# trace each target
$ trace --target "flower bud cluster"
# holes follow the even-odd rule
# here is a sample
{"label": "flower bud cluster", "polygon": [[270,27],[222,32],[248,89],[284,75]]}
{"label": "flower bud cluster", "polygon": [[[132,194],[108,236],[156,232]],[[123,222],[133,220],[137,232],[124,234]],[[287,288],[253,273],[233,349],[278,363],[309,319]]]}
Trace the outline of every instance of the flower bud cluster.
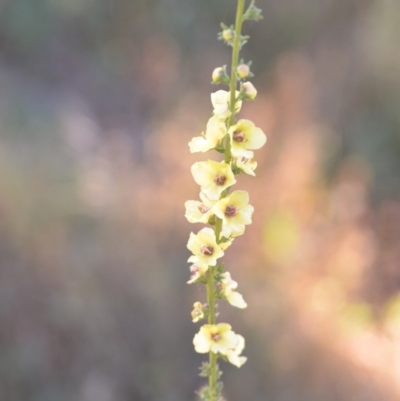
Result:
{"label": "flower bud cluster", "polygon": [[[255,175],[257,163],[254,159],[254,150],[260,149],[266,142],[267,138],[263,131],[248,119],[236,119],[241,109],[243,101],[254,100],[257,94],[255,87],[248,79],[253,76],[250,70],[251,63],[238,62],[238,52],[248,37],[240,35],[240,28],[223,25],[219,38],[233,47],[233,58],[230,78],[227,73],[226,66],[215,68],[212,74],[212,84],[228,84],[229,90],[218,90],[210,95],[213,112],[207,123],[204,131],[189,142],[190,153],[216,151],[223,154],[223,160],[207,160],[194,163],[191,169],[192,176],[200,188],[199,200],[189,200],[185,202],[186,211],[185,216],[190,223],[201,223],[207,225],[196,233],[191,232],[187,245],[192,254],[189,258],[191,275],[188,284],[198,283],[207,287],[207,303],[195,302],[191,315],[193,323],[205,319],[209,321],[200,328],[193,340],[194,348],[199,353],[210,353],[210,362],[203,371],[202,376],[209,376],[209,387],[203,389],[201,398],[215,400],[214,394],[218,388],[218,369],[215,363],[218,358],[226,360],[240,368],[246,361],[246,357],[241,355],[245,345],[244,337],[235,333],[229,324],[216,322],[215,300],[226,300],[232,306],[242,309],[248,307],[242,295],[236,291],[238,284],[232,279],[231,275],[219,261],[237,237],[244,234],[246,226],[252,223],[254,208],[250,203],[248,191],[232,189],[238,174]],[[257,20],[256,15],[259,11],[252,1],[246,13],[240,18]]]}

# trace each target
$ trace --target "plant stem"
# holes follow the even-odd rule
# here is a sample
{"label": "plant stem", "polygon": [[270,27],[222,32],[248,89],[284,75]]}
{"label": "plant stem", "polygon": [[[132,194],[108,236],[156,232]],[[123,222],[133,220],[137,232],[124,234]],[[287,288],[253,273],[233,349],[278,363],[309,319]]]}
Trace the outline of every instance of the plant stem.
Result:
{"label": "plant stem", "polygon": [[[214,266],[209,266],[209,272],[207,286],[207,300],[209,308],[208,317],[208,324],[213,325],[215,324],[215,305],[214,282]],[[217,377],[217,371],[216,373],[217,365],[216,366],[217,359],[217,355],[210,351],[209,356],[210,373],[209,380],[210,397],[210,401],[214,401],[214,395]],[[222,227],[222,219],[217,218],[214,231],[215,229],[216,242],[219,243],[220,239],[220,235]]]}
{"label": "plant stem", "polygon": [[[240,46],[241,31],[243,19],[243,13],[245,4],[245,0],[238,0],[235,25],[235,34],[232,53],[231,78],[230,85],[230,108],[231,114],[228,121],[228,128],[233,125],[235,118],[236,95],[237,79],[237,69],[239,56]],[[207,291],[207,300],[209,308],[208,320],[208,324],[215,325],[215,305],[214,282],[215,267],[210,265],[208,274]],[[210,397],[209,401],[215,401],[215,390],[217,378],[217,355],[210,351],[209,358],[210,371],[209,382]],[[224,159],[225,163],[230,163],[231,159],[230,144],[230,136],[227,135],[225,146]],[[214,230],[217,243],[220,243],[220,236],[222,228],[222,220],[217,218]]]}
{"label": "plant stem", "polygon": [[[209,308],[208,317],[208,324],[212,325],[215,324],[215,308],[214,285],[214,266],[209,266],[209,273],[207,285],[207,299]],[[214,401],[214,392],[216,384],[216,354],[210,351],[209,356],[210,375],[209,379],[210,401]]]}
{"label": "plant stem", "polygon": [[237,74],[237,69],[239,57],[240,45],[241,32],[243,19],[243,15],[245,0],[238,0],[237,11],[236,15],[235,28],[235,34],[233,47],[232,52],[231,77],[230,84],[230,109],[231,113],[228,124],[228,129],[234,123],[236,100]]}

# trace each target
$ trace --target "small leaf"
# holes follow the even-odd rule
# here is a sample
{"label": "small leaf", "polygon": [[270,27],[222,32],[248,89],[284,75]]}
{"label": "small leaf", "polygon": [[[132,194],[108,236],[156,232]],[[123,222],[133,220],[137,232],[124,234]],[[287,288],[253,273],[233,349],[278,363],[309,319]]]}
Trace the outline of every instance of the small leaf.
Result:
{"label": "small leaf", "polygon": [[262,10],[256,7],[255,4],[255,0],[252,0],[252,1],[248,8],[244,14],[243,16],[243,20],[251,20],[258,21],[262,19],[263,19],[262,12]]}

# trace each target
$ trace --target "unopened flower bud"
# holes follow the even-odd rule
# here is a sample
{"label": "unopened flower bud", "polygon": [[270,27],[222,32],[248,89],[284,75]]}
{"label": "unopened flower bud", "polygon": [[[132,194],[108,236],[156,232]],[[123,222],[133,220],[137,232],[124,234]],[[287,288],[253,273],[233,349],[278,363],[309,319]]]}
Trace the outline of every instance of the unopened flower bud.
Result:
{"label": "unopened flower bud", "polygon": [[237,68],[237,73],[240,78],[245,78],[249,75],[250,71],[250,69],[248,65],[244,64],[240,64]]}
{"label": "unopened flower bud", "polygon": [[232,29],[224,29],[222,32],[222,36],[225,41],[228,42],[233,38],[233,33]]}
{"label": "unopened flower bud", "polygon": [[224,69],[221,67],[217,67],[219,68],[215,68],[212,74],[212,79],[213,83],[219,83],[224,75]]}
{"label": "unopened flower bud", "polygon": [[247,99],[253,100],[256,96],[257,94],[257,90],[256,89],[251,82],[247,82],[243,83],[242,89]]}

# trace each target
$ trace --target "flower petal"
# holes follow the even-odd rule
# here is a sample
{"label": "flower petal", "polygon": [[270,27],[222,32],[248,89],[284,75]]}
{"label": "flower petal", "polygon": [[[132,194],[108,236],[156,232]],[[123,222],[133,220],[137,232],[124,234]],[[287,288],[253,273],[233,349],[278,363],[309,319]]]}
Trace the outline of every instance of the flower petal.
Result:
{"label": "flower petal", "polygon": [[243,309],[247,307],[247,303],[244,301],[243,296],[239,293],[235,291],[231,291],[227,297],[227,301],[233,306],[238,308]]}
{"label": "flower petal", "polygon": [[247,149],[255,149],[253,150],[259,149],[264,146],[267,140],[267,138],[263,131],[259,128],[254,128],[248,138],[246,144]]}
{"label": "flower petal", "polygon": [[194,347],[196,352],[201,353],[207,353],[209,352],[211,348],[211,344],[208,339],[201,330],[200,332],[195,335],[193,341]]}

